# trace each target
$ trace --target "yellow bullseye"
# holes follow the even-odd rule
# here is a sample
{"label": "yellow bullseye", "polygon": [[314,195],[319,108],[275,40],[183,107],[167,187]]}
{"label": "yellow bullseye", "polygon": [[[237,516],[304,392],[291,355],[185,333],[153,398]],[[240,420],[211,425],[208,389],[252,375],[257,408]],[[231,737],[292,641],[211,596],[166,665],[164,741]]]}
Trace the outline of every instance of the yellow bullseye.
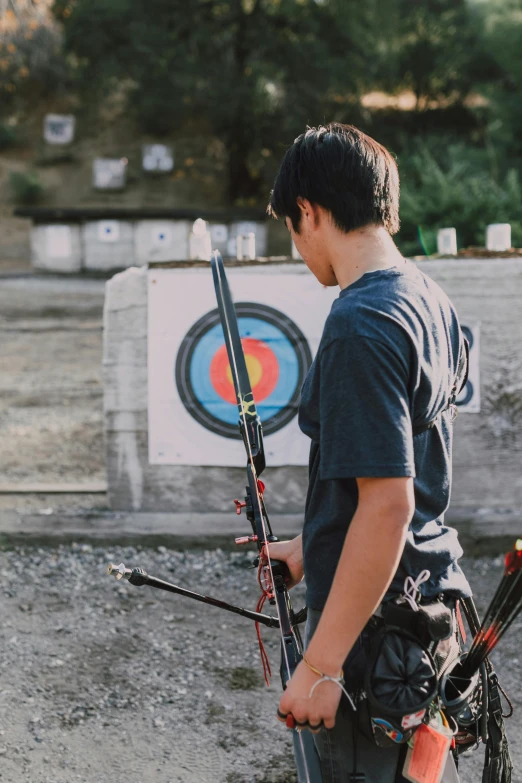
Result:
{"label": "yellow bullseye", "polygon": [[[262,367],[261,363],[257,357],[251,354],[246,354],[245,359],[249,378],[252,389],[258,384],[262,376]],[[227,366],[226,375],[228,380],[232,385],[233,381],[230,365]]]}

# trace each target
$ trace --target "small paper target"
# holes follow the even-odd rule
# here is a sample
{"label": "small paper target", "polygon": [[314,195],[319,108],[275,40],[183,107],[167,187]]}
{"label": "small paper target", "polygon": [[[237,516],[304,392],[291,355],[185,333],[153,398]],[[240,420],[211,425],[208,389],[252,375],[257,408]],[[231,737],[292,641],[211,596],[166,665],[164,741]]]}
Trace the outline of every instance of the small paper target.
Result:
{"label": "small paper target", "polygon": [[154,247],[159,247],[170,246],[172,243],[172,227],[168,224],[163,225],[157,225],[152,229],[151,234],[151,242]]}
{"label": "small paper target", "polygon": [[99,241],[104,242],[115,242],[119,240],[120,236],[120,229],[119,222],[115,220],[104,220],[98,222],[97,232]]}
{"label": "small paper target", "polygon": [[96,158],[93,162],[93,185],[96,189],[105,190],[113,190],[124,189],[126,182],[126,169],[128,161],[124,158],[120,159],[108,159]]}
{"label": "small paper target", "polygon": [[[263,424],[264,434],[271,435],[287,425],[296,416],[301,387],[312,360],[310,349],[303,334],[294,322],[281,312],[262,304],[244,302],[235,305],[240,335],[257,410]],[[239,438],[237,402],[219,315],[217,308],[206,314],[193,325],[183,340],[176,359],[175,370],[176,385],[183,404],[190,415],[209,431],[227,438]]]}
{"label": "small paper target", "polygon": [[73,115],[68,115],[46,114],[44,121],[44,138],[47,143],[52,144],[57,144],[62,145],[69,144],[74,140],[75,118]]}
{"label": "small paper target", "polygon": [[164,173],[172,171],[174,166],[174,158],[172,148],[161,144],[150,144],[142,146],[142,166],[145,171],[150,172],[160,172]]}
{"label": "small paper target", "polygon": [[228,238],[228,226],[224,224],[215,224],[210,227],[210,230],[212,242],[213,245],[227,242]]}

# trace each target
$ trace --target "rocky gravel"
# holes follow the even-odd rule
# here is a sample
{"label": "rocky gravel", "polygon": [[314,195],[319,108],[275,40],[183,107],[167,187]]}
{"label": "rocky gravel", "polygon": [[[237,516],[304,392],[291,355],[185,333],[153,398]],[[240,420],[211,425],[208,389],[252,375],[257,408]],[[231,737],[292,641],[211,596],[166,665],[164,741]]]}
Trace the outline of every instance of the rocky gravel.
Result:
{"label": "rocky gravel", "polygon": [[[258,589],[248,553],[240,552],[92,547],[84,545],[0,550],[0,783],[102,783],[123,779],[127,783],[295,783],[290,737],[274,718],[279,695],[277,631],[266,629],[263,634],[275,675],[271,689],[264,685],[253,622],[178,596],[117,582],[104,574],[107,561],[142,566],[152,574],[252,609],[258,600]],[[21,484],[104,480],[101,364],[103,281],[31,276],[0,280],[0,439],[2,443],[1,483]],[[508,726],[515,769],[512,783],[522,783],[522,699],[520,693],[522,626],[520,621],[503,640],[494,660],[502,682],[513,700],[515,713]],[[106,500],[101,495],[51,496],[34,495],[0,496],[0,513],[36,513],[51,521],[53,511],[66,511],[81,518]],[[492,557],[465,562],[482,613],[500,578],[502,561]],[[461,783],[478,783],[481,779],[481,750],[461,762]],[[303,589],[298,587],[295,605],[302,606]]]}
{"label": "rocky gravel", "polygon": [[[143,566],[152,575],[252,608],[257,600],[257,587],[248,552],[143,550],[94,548],[86,544],[50,549],[22,549],[0,552],[0,781],[7,783],[103,783],[123,776],[127,783],[294,783],[290,738],[274,718],[279,693],[277,632],[266,628],[263,634],[274,670],[273,686],[269,689],[264,686],[253,622],[196,602],[146,587],[138,588],[104,575],[107,561]],[[507,636],[495,661],[503,683],[512,696],[517,712],[509,727],[511,740],[521,736],[521,701],[519,687],[521,623]],[[482,611],[501,574],[501,559],[483,558],[466,563]],[[477,783],[481,779],[481,751],[462,761],[461,783]],[[514,783],[522,782],[522,756],[513,742],[515,768]],[[299,586],[294,603],[300,607],[304,590]]]}

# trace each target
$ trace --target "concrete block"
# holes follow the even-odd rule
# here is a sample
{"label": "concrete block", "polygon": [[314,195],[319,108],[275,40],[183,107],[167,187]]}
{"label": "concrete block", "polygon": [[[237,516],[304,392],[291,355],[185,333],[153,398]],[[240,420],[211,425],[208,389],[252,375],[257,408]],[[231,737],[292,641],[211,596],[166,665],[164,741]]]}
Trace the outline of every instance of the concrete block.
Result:
{"label": "concrete block", "polygon": [[457,255],[457,236],[456,229],[452,227],[448,228],[442,228],[437,233],[437,252],[441,255]]}
{"label": "concrete block", "polygon": [[32,265],[35,269],[66,273],[77,273],[82,267],[82,249],[80,229],[79,225],[59,224],[32,224],[30,233]]}
{"label": "concrete block", "polygon": [[147,367],[120,364],[116,365],[104,365],[103,371],[104,387],[104,409],[106,417],[105,424],[107,430],[116,430],[120,424],[108,415],[115,414],[115,416],[129,412],[144,412],[146,416],[148,403],[147,394]]}
{"label": "concrete block", "polygon": [[136,222],[134,238],[135,257],[137,265],[143,265],[153,261],[168,261],[187,260],[189,256],[189,236],[192,225],[190,221],[180,220],[142,220]]}
{"label": "concrete block", "polygon": [[123,269],[135,265],[134,244],[134,229],[132,221],[118,220],[89,221],[82,227],[82,239],[84,250],[84,268],[90,270],[102,270]]}
{"label": "concrete block", "polygon": [[119,310],[125,310],[129,308],[147,308],[147,270],[142,268],[130,267],[130,268],[113,276],[105,285],[105,293],[104,314],[107,315],[111,312]]}
{"label": "concrete block", "polygon": [[237,235],[246,235],[253,232],[255,236],[255,249],[256,257],[263,257],[267,255],[267,226],[265,222],[255,221],[241,221],[233,222],[230,227],[228,253],[231,257],[236,257],[237,251],[234,240]]}

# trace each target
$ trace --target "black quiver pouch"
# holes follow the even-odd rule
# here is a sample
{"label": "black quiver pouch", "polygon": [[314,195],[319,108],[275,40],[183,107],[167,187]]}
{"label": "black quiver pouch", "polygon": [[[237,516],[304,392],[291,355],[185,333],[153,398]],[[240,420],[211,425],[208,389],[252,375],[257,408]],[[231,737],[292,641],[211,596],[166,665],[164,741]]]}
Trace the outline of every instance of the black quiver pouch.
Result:
{"label": "black quiver pouch", "polygon": [[512,766],[507,737],[505,731],[497,675],[492,669],[488,672],[489,696],[487,729],[489,734],[486,743],[485,762],[482,779],[482,783],[511,783],[512,777]]}
{"label": "black quiver pouch", "polygon": [[441,601],[435,601],[429,604],[419,604],[417,611],[413,611],[407,602],[390,601],[383,606],[382,613],[383,619],[387,626],[394,626],[408,631],[412,634],[426,646],[447,639],[451,636],[453,628],[453,618],[451,609]]}
{"label": "black quiver pouch", "polygon": [[364,684],[365,696],[357,706],[360,712],[359,727],[364,735],[381,747],[389,747],[408,742],[414,732],[427,718],[429,705],[436,696],[438,687],[436,665],[431,655],[415,636],[402,628],[385,626],[377,633],[372,642]]}

